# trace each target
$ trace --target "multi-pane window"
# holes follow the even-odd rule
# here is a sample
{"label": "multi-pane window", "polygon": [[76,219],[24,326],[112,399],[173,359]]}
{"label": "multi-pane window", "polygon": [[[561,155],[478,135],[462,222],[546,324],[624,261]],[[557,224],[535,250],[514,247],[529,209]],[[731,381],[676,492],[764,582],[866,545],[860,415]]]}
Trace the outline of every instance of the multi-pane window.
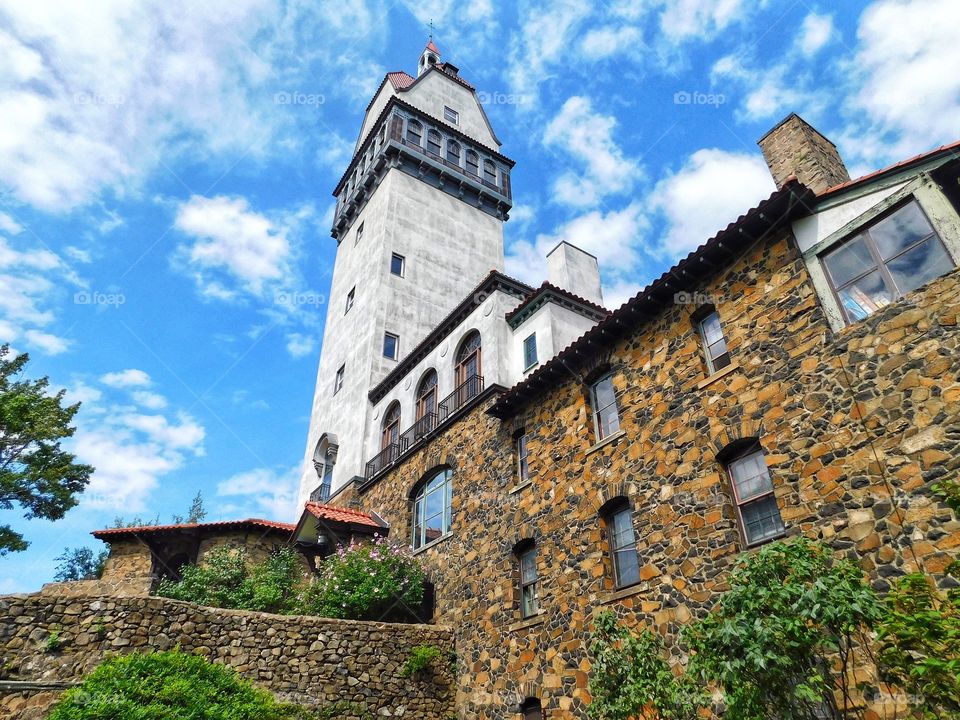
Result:
{"label": "multi-pane window", "polygon": [[609,541],[615,584],[617,588],[633,585],[640,581],[639,568],[635,534],[631,509],[625,504],[620,504],[607,516],[607,523],[609,535]]}
{"label": "multi-pane window", "polygon": [[524,368],[525,370],[530,368],[538,362],[536,334],[534,333],[525,338],[523,345],[524,363]]}
{"label": "multi-pane window", "polygon": [[911,201],[822,256],[822,262],[841,308],[845,319],[849,323],[861,320],[880,308],[902,297],[911,291],[948,272],[954,267],[954,263],[917,201]]}
{"label": "multi-pane window", "polygon": [[427,149],[429,153],[439,157],[441,153],[441,135],[436,131],[432,129],[428,131],[427,138]]}
{"label": "multi-pane window", "polygon": [[415,120],[408,120],[407,125],[406,138],[407,142],[419,146],[421,145],[422,129],[422,124]]}
{"label": "multi-pane window", "polygon": [[539,612],[539,588],[537,569],[537,555],[535,546],[531,546],[518,553],[520,576],[520,601],[522,618],[530,618]]}
{"label": "multi-pane window", "polygon": [[459,120],[459,115],[457,111],[445,105],[444,110],[444,119],[454,125],[458,124]]}
{"label": "multi-pane window", "polygon": [[344,315],[353,307],[355,296],[355,287],[353,287],[348,293],[346,297],[345,308]]}
{"label": "multi-pane window", "polygon": [[516,439],[516,449],[518,464],[518,475],[520,484],[525,483],[529,478],[528,452],[527,437],[526,433],[520,433]]}
{"label": "multi-pane window", "polygon": [[343,387],[345,369],[345,365],[341,365],[339,369],[336,372],[333,393],[335,394]]}
{"label": "multi-pane window", "polygon": [[401,408],[399,402],[394,401],[390,406],[384,416],[382,428],[381,448],[385,450],[398,444],[400,434]]}
{"label": "multi-pane window", "polygon": [[475,176],[479,176],[479,156],[474,150],[467,150],[466,155],[466,168],[467,172]]}
{"label": "multi-pane window", "polygon": [[728,467],[738,512],[745,540],[748,546],[760,543],[783,534],[784,527],[775,496],[771,479],[762,450],[757,445],[751,450],[729,462]]}
{"label": "multi-pane window", "polygon": [[447,143],[447,147],[446,158],[448,162],[458,166],[460,165],[460,153],[461,149],[459,143],[450,139]]}
{"label": "multi-pane window", "polygon": [[355,235],[355,245],[359,243],[362,239],[364,230],[364,223],[361,222],[358,226]]}
{"label": "multi-pane window", "polygon": [[724,336],[718,312],[714,311],[699,322],[699,329],[703,343],[706,361],[709,375],[729,365],[731,360]]}
{"label": "multi-pane window", "polygon": [[484,174],[484,180],[489,183],[495,185],[497,181],[496,168],[495,164],[490,160],[485,160],[483,164]]}
{"label": "multi-pane window", "polygon": [[390,265],[390,269],[391,273],[402,278],[404,276],[405,264],[405,257],[396,253],[392,253]]}
{"label": "multi-pane window", "polygon": [[452,511],[452,470],[446,469],[436,474],[425,483],[415,495],[413,511],[413,548],[418,549],[442,537],[450,532]]}
{"label": "multi-pane window", "polygon": [[386,332],[384,335],[383,352],[383,356],[389,359],[396,360],[398,356],[399,337],[393,333]]}
{"label": "multi-pane window", "polygon": [[608,374],[591,386],[591,400],[596,430],[597,440],[601,440],[617,432],[620,428],[620,424],[615,391],[612,379],[612,374]]}

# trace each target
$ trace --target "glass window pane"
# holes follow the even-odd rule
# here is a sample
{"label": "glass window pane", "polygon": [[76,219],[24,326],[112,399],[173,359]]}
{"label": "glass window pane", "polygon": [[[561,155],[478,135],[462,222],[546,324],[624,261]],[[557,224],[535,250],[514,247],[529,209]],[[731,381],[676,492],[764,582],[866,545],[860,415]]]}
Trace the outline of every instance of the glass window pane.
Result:
{"label": "glass window pane", "polygon": [[839,291],[838,294],[843,308],[849,320],[854,321],[862,320],[872,313],[890,303],[892,299],[891,294],[878,271],[874,271],[863,277]]}
{"label": "glass window pane", "polygon": [[741,511],[746,539],[749,544],[759,542],[780,535],[784,529],[778,506],[774,496],[771,495],[741,506]]}
{"label": "glass window pane", "polygon": [[607,437],[619,430],[619,419],[616,406],[613,405],[601,411],[599,421],[601,437]]}
{"label": "glass window pane", "polygon": [[824,257],[824,262],[836,287],[842,286],[854,278],[875,267],[875,263],[868,249],[862,236],[857,236]]}
{"label": "glass window pane", "polygon": [[617,586],[621,587],[638,583],[640,581],[639,568],[639,561],[635,547],[632,546],[614,553],[614,560]]}
{"label": "glass window pane", "polygon": [[877,248],[882,259],[887,260],[921,239],[934,232],[932,227],[920,208],[915,202],[911,202],[869,229],[869,233]]}
{"label": "glass window pane", "polygon": [[531,582],[536,579],[537,575],[536,564],[536,550],[528,550],[521,555],[521,581],[525,584]]}
{"label": "glass window pane", "polygon": [[442,514],[445,506],[445,499],[443,490],[441,487],[440,489],[428,492],[426,496],[426,514],[428,517]]}
{"label": "glass window pane", "polygon": [[718,341],[708,345],[708,354],[711,360],[713,360],[727,353],[727,347],[725,341],[722,336]]}
{"label": "glass window pane", "polygon": [[611,377],[607,377],[594,385],[594,395],[597,409],[601,409],[607,407],[615,402],[615,393]]}
{"label": "glass window pane", "polygon": [[704,339],[707,345],[713,345],[719,341],[723,342],[723,335],[718,312],[715,312],[702,321],[701,326]]}
{"label": "glass window pane", "polygon": [[718,371],[729,365],[731,361],[731,355],[727,352],[724,353],[712,358],[711,362],[714,372]]}
{"label": "glass window pane", "polygon": [[539,604],[538,600],[537,583],[522,587],[522,613],[523,617],[529,617],[537,613]]}
{"label": "glass window pane", "polygon": [[739,501],[743,502],[757,495],[772,491],[772,485],[769,474],[762,452],[757,451],[730,464],[731,471],[736,488]]}
{"label": "glass window pane", "polygon": [[888,263],[887,266],[900,292],[905,294],[950,271],[953,267],[953,263],[939,239],[935,237],[931,238]]}

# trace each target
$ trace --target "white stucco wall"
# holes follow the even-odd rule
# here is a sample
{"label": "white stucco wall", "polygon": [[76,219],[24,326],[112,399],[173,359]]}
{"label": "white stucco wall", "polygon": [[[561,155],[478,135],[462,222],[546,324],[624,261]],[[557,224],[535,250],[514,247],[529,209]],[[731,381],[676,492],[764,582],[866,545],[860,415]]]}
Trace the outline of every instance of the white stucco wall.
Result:
{"label": "white stucco wall", "polygon": [[421,77],[417,84],[400,94],[401,99],[413,105],[424,112],[440,120],[444,120],[444,107],[448,106],[459,113],[458,129],[488,147],[496,149],[500,147],[485,121],[481,106],[475,93],[438,70],[432,70]]}
{"label": "white stucco wall", "polygon": [[[549,302],[539,308],[512,331],[511,354],[508,376],[509,380],[508,387],[516,384],[567,347],[589,329],[595,325],[596,321],[553,303]],[[523,341],[533,333],[537,335],[538,364],[528,369],[524,368]]]}
{"label": "white stucco wall", "polygon": [[547,254],[548,278],[550,282],[598,305],[603,304],[600,274],[597,258],[589,253],[567,242],[563,241]]}

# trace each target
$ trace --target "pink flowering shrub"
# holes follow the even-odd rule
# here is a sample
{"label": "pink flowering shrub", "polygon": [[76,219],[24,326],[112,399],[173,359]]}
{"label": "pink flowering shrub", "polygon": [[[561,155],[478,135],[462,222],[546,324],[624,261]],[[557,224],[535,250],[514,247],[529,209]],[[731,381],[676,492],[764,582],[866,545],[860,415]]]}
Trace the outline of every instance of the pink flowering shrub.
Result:
{"label": "pink flowering shrub", "polygon": [[338,547],[337,552],[323,561],[318,576],[305,592],[303,599],[303,613],[334,618],[404,622],[417,621],[424,594],[424,571],[407,546],[390,542],[385,538],[376,536],[372,542],[356,543]]}

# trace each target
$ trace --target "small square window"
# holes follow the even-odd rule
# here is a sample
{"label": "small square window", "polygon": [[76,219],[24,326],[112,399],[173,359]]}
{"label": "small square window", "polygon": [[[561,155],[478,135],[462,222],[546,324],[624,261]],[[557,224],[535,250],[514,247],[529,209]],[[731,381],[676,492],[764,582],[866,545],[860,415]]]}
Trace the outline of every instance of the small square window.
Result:
{"label": "small square window", "polygon": [[524,356],[524,370],[528,370],[538,363],[537,348],[536,333],[533,333],[524,340],[523,348]]}
{"label": "small square window", "polygon": [[385,333],[384,337],[383,352],[383,356],[389,359],[396,360],[398,356],[399,337],[390,333]]}
{"label": "small square window", "polygon": [[459,113],[451,108],[445,105],[444,110],[444,119],[452,124],[457,125],[459,124]]}
{"label": "small square window", "polygon": [[364,223],[361,222],[357,228],[355,235],[355,245],[359,243],[362,239],[364,230]]}
{"label": "small square window", "polygon": [[391,273],[402,278],[405,272],[405,257],[393,252],[391,259],[391,263],[390,267]]}
{"label": "small square window", "polygon": [[355,287],[348,292],[346,298],[344,315],[353,307],[355,296]]}
{"label": "small square window", "polygon": [[342,365],[336,372],[333,394],[335,395],[343,386],[345,369],[345,365]]}

